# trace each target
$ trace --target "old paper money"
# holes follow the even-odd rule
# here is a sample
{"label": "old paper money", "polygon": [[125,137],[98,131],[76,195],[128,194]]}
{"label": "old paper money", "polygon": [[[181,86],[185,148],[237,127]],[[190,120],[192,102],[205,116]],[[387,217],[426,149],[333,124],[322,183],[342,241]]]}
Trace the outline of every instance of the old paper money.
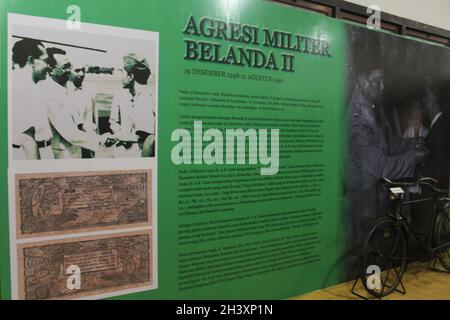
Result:
{"label": "old paper money", "polygon": [[[32,300],[49,299],[71,299],[97,295],[121,290],[145,287],[153,285],[152,245],[151,230],[139,232],[126,233],[41,242],[18,245],[17,250],[18,264],[19,298]],[[78,280],[79,287],[74,286]],[[73,270],[79,270],[78,274]]]}
{"label": "old paper money", "polygon": [[54,173],[24,174],[16,175],[16,202],[17,232],[18,238],[23,238],[65,233],[111,229],[119,227],[147,225],[151,222],[151,207],[152,199],[150,170],[131,171],[94,172],[76,173]]}

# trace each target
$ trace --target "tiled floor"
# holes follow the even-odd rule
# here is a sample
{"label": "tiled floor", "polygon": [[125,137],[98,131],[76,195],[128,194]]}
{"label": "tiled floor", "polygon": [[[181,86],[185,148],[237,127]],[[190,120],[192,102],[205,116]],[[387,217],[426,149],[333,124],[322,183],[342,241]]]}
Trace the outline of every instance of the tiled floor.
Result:
{"label": "tiled floor", "polygon": [[[408,270],[404,276],[403,280],[407,293],[403,295],[399,293],[395,293],[382,299],[384,300],[450,300],[450,273],[438,272],[427,269],[427,263],[415,263],[408,266]],[[359,298],[351,294],[350,290],[354,282],[352,281],[301,296],[292,298],[295,300],[354,300]],[[360,282],[356,290],[360,294],[367,296]]]}

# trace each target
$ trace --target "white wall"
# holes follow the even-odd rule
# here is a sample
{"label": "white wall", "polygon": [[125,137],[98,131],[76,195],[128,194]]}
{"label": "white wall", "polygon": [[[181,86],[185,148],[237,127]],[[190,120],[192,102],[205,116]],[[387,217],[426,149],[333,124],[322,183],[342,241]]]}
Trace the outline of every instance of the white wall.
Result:
{"label": "white wall", "polygon": [[450,0],[345,0],[345,1],[354,3],[365,6],[376,5],[380,7],[381,11],[419,22],[437,27],[448,30],[450,30]]}

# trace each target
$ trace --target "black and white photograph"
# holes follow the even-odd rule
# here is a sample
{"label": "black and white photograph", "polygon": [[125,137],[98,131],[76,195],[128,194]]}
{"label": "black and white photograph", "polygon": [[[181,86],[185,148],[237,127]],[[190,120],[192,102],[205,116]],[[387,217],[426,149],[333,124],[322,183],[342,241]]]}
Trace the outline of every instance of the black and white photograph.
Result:
{"label": "black and white photograph", "polygon": [[[413,182],[423,178],[432,179],[439,188],[447,189],[449,185],[450,155],[449,137],[450,133],[450,93],[449,89],[450,57],[447,50],[438,46],[409,40],[352,26],[347,26],[348,50],[347,70],[348,80],[345,120],[347,134],[346,145],[346,170],[344,187],[346,199],[347,247],[349,257],[347,261],[347,279],[352,279],[359,271],[359,253],[369,231],[376,220],[394,211],[392,197],[383,182],[387,179],[393,181]],[[404,210],[411,225],[425,234],[430,228],[432,221],[430,213],[434,204],[425,202],[412,205],[405,205]],[[408,189],[404,199],[411,201],[429,196],[426,189],[421,189],[416,186]],[[417,259],[421,259],[423,255],[423,248],[417,247]]]}
{"label": "black and white photograph", "polygon": [[9,88],[9,121],[11,157],[16,160],[90,159],[95,158],[142,158],[155,157],[157,124],[158,32],[120,28],[100,25],[82,24],[80,29],[70,29],[63,20],[17,15],[10,15],[8,38],[9,64],[8,76]]}

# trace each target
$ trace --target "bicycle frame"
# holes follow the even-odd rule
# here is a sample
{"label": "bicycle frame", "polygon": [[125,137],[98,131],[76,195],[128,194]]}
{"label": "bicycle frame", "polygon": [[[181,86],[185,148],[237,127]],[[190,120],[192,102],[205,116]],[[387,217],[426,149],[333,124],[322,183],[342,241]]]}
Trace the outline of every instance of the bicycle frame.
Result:
{"label": "bicycle frame", "polygon": [[[403,201],[403,196],[396,197],[395,200],[396,203],[395,208],[395,215],[390,214],[389,216],[396,220],[398,229],[403,227],[408,234],[410,233],[414,236],[415,240],[419,242],[423,248],[434,256],[437,257],[436,251],[442,248],[450,246],[450,242],[446,243],[434,248],[432,246],[433,237],[436,224],[439,212],[438,208],[440,199],[438,196],[434,195],[432,197],[408,201]],[[429,201],[433,201],[433,207],[431,219],[431,222],[427,236],[426,240],[422,240],[418,233],[414,229],[402,213],[403,207],[408,205],[425,202]]]}

